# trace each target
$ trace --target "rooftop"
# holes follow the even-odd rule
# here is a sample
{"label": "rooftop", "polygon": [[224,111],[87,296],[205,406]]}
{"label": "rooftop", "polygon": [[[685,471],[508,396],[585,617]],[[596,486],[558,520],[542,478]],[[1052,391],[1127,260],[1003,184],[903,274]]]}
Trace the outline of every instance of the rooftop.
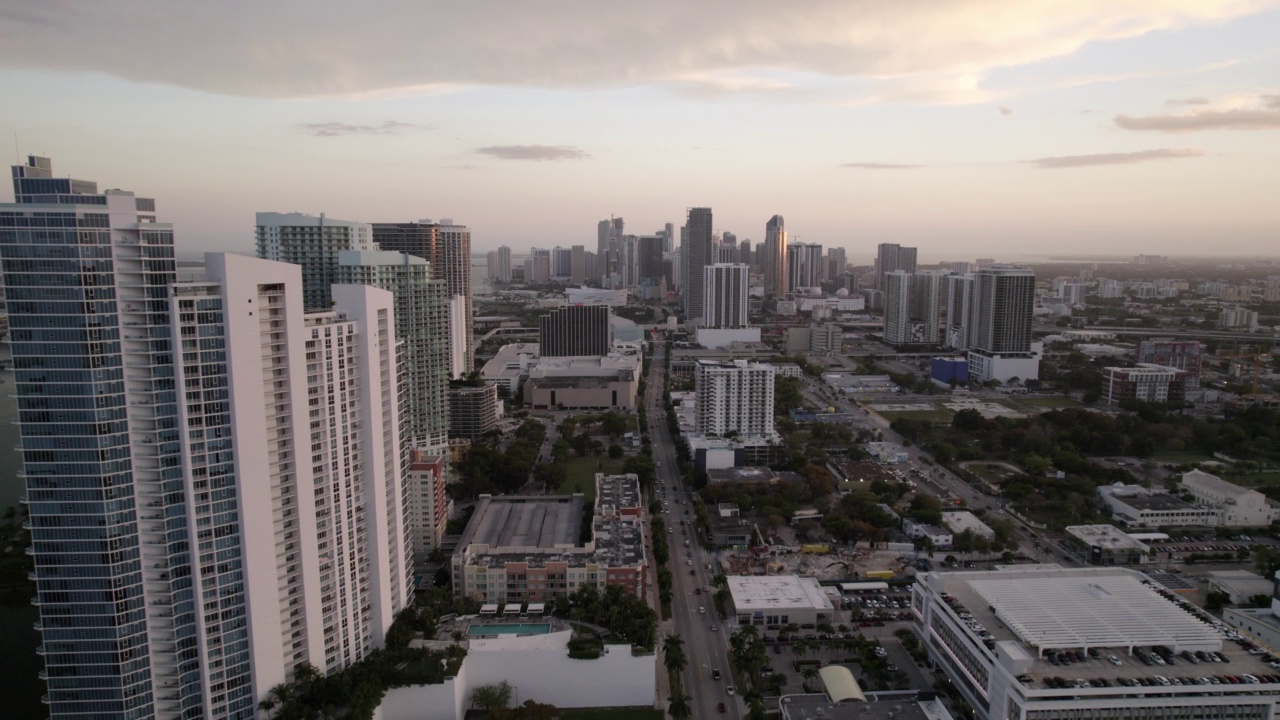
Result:
{"label": "rooftop", "polygon": [[1145,496],[1118,496],[1123,503],[1137,510],[1163,511],[1192,509],[1197,507],[1175,496],[1166,494],[1153,494]]}
{"label": "rooftop", "polygon": [[1196,486],[1209,492],[1236,497],[1242,496],[1255,491],[1225,481],[1214,475],[1195,469],[1183,474],[1182,483]]}
{"label": "rooftop", "polygon": [[779,702],[784,720],[935,720],[950,719],[950,714],[935,700],[920,702],[914,693],[870,693],[866,702],[834,702],[825,694],[784,695]]}
{"label": "rooftop", "polygon": [[479,503],[459,542],[459,549],[474,544],[481,544],[496,548],[558,548],[578,546],[584,498],[580,493],[572,496],[508,496],[494,497],[481,494]]}
{"label": "rooftop", "polygon": [[1065,528],[1066,533],[1088,544],[1089,546],[1112,550],[1131,550],[1146,551],[1148,546],[1115,527],[1110,525],[1083,525],[1079,526],[1069,526]]}
{"label": "rooftop", "polygon": [[832,610],[833,606],[819,585],[817,579],[790,575],[770,576],[727,576],[727,583],[733,599],[733,605],[739,611],[776,609],[781,608],[810,608],[820,610]]}

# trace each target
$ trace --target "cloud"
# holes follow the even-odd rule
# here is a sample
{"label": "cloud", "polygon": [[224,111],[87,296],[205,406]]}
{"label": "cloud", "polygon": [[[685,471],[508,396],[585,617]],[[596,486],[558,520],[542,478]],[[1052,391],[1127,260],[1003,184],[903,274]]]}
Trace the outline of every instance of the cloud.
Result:
{"label": "cloud", "polygon": [[1199,97],[1188,97],[1190,98],[1172,99],[1166,101],[1166,104],[1171,105],[1206,105],[1210,103],[1207,99]]}
{"label": "cloud", "polygon": [[[417,88],[455,88],[479,85],[587,88],[640,86],[739,73],[737,84],[750,90],[761,90],[749,77],[772,78],[781,71],[890,84],[878,94],[892,100],[904,93],[908,102],[968,101],[985,96],[974,89],[988,71],[1067,56],[1089,43],[1120,40],[1199,24],[1218,23],[1276,6],[1278,0],[1078,0],[1074,2],[986,0],[936,0],[925,7],[891,0],[811,0],[801,13],[779,3],[733,0],[651,0],[642,4],[568,0],[540,4],[509,0],[463,3],[381,0],[372,12],[338,0],[169,0],[165,2],[104,3],[99,0],[0,0],[0,68],[105,73],[139,82],[160,83],[223,94],[263,97],[367,96],[371,93]],[[891,87],[894,80],[937,83],[931,92]]]}
{"label": "cloud", "polygon": [[923,165],[911,164],[877,163],[878,162],[857,162],[841,164],[841,167],[860,169],[881,170],[915,169],[923,167]]}
{"label": "cloud", "polygon": [[1013,113],[1012,109],[1007,107],[1001,106],[997,108],[1001,115],[1005,116],[1009,116]]}
{"label": "cloud", "polygon": [[363,125],[338,122],[311,123],[299,125],[299,129],[319,137],[333,137],[355,135],[396,135],[407,131],[427,129],[423,126],[414,124],[388,120],[379,125]]}
{"label": "cloud", "polygon": [[477,148],[474,152],[505,160],[542,161],[580,160],[592,157],[580,148],[569,146],[516,145],[508,146],[493,146]]}
{"label": "cloud", "polygon": [[1218,108],[1202,110],[1180,115],[1167,114],[1138,117],[1123,114],[1115,116],[1114,121],[1119,128],[1135,131],[1153,131],[1169,133],[1182,133],[1206,130],[1257,130],[1280,129],[1280,95],[1261,95],[1254,99],[1250,99],[1247,104],[1236,103]]}
{"label": "cloud", "polygon": [[1110,153],[1068,156],[1050,157],[1024,161],[1044,169],[1058,169],[1107,165],[1134,164],[1157,160],[1202,157],[1205,153],[1201,150],[1193,148],[1172,149],[1166,148],[1126,153]]}

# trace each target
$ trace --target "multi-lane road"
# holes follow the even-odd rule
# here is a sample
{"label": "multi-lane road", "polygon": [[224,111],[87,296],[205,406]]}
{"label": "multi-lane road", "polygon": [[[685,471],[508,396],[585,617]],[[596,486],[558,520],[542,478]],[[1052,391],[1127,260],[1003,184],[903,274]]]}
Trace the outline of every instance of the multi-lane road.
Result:
{"label": "multi-lane road", "polygon": [[[665,504],[662,516],[670,531],[667,537],[671,552],[670,568],[673,575],[673,618],[661,625],[662,635],[675,635],[682,638],[687,665],[682,675],[682,684],[694,718],[719,717],[719,705],[724,704],[727,718],[739,718],[742,714],[739,696],[727,694],[732,682],[727,656],[729,631],[716,615],[711,588],[713,556],[702,548],[695,535],[695,516],[691,502],[693,488],[687,488],[676,464],[675,444],[669,434],[662,391],[667,349],[664,341],[655,341],[644,402],[646,407],[656,469],[655,496]],[[711,670],[719,670],[720,680],[713,679]],[[670,698],[669,694],[661,699],[664,709]]]}

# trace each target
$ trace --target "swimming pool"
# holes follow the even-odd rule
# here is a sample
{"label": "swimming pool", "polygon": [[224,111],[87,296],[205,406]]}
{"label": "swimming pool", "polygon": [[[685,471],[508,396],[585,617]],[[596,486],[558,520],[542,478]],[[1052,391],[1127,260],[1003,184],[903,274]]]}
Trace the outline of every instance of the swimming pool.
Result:
{"label": "swimming pool", "polygon": [[514,624],[474,624],[469,626],[467,632],[468,636],[523,635],[533,635],[546,634],[551,631],[550,623],[518,623]]}

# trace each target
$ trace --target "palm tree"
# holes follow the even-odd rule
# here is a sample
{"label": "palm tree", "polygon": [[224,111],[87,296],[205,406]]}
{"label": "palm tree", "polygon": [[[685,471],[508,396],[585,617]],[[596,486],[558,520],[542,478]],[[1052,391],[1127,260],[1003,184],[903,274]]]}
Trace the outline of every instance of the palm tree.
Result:
{"label": "palm tree", "polygon": [[690,697],[679,691],[675,691],[672,695],[668,711],[674,720],[686,720],[691,717],[692,713],[689,704]]}
{"label": "palm tree", "polygon": [[687,665],[687,659],[683,651],[683,640],[677,636],[669,635],[664,640],[663,646],[664,654],[664,664],[670,675],[674,677],[679,675]]}
{"label": "palm tree", "polygon": [[809,682],[818,677],[819,672],[816,666],[808,665],[803,668],[801,673],[804,678],[806,687],[807,688]]}
{"label": "palm tree", "polygon": [[271,714],[277,705],[277,701],[270,695],[269,695],[259,702],[258,708],[266,713],[268,720],[271,720]]}

